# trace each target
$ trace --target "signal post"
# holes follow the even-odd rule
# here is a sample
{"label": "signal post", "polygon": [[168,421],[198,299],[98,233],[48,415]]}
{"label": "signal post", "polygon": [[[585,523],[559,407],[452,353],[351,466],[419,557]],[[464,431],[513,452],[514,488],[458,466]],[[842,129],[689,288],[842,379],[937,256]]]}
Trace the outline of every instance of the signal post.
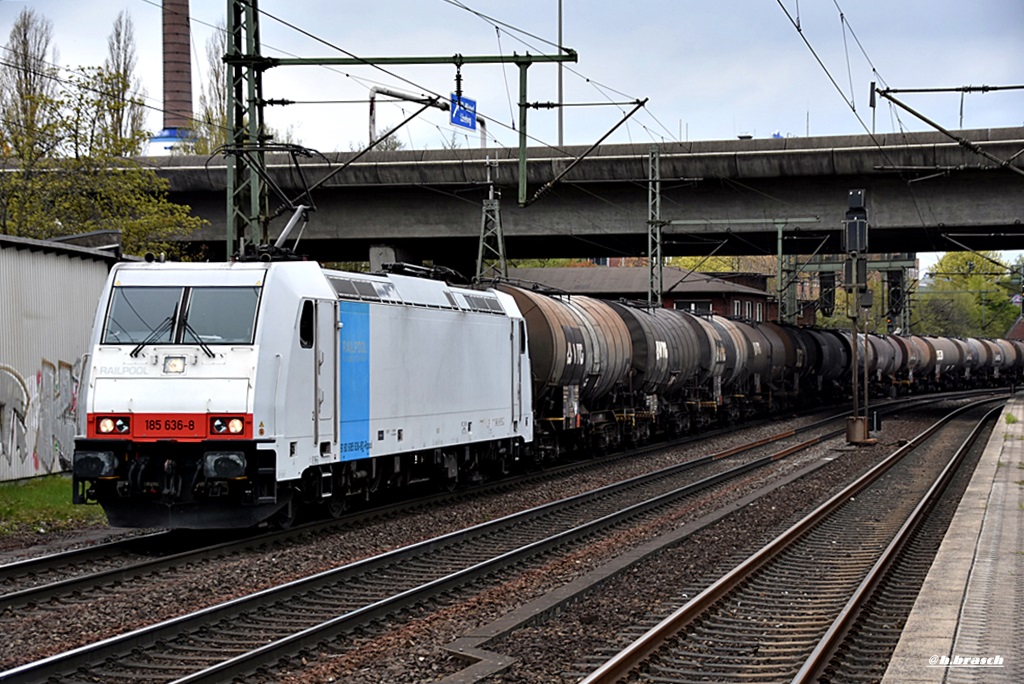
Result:
{"label": "signal post", "polygon": [[[868,396],[869,388],[866,357],[865,361],[863,383],[859,383],[858,364],[861,311],[870,308],[873,303],[873,294],[867,286],[868,225],[864,189],[855,189],[849,191],[849,205],[843,222],[844,230],[844,248],[849,258],[845,264],[844,287],[848,294],[847,314],[852,323],[852,353],[851,362],[853,405],[853,416],[847,419],[847,442],[851,444],[863,444],[869,442],[868,409]],[[863,384],[863,417],[859,405],[861,384]],[[863,338],[865,342],[864,354],[868,354],[866,332]]]}

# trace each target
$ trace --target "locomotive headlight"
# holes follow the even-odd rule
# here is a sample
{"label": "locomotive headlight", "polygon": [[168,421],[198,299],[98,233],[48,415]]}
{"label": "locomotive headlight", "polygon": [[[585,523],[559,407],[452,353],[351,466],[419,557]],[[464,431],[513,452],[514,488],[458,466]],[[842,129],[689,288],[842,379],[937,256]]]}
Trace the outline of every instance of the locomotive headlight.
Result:
{"label": "locomotive headlight", "polygon": [[75,451],[73,458],[73,471],[75,476],[88,479],[116,476],[117,462],[114,453],[109,451]]}
{"label": "locomotive headlight", "polygon": [[244,454],[240,452],[205,452],[204,457],[204,473],[207,478],[216,479],[235,479],[245,477],[246,459]]}
{"label": "locomotive headlight", "polygon": [[107,417],[100,419],[97,428],[99,433],[104,434],[113,434],[111,433],[125,434],[129,432],[130,428],[130,423],[128,417],[117,417],[115,418]]}
{"label": "locomotive headlight", "polygon": [[235,435],[242,434],[244,427],[244,422],[241,418],[235,417],[230,418],[224,417],[217,417],[212,419],[211,424],[211,431],[216,434],[230,434]]}
{"label": "locomotive headlight", "polygon": [[168,356],[164,358],[163,367],[163,372],[167,374],[180,374],[184,372],[186,363],[186,358],[183,356]]}

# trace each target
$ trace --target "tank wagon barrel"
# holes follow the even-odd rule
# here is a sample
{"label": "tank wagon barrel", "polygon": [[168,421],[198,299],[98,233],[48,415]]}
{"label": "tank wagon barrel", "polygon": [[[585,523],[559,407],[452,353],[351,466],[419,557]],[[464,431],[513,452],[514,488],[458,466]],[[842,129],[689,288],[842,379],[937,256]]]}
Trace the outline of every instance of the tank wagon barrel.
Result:
{"label": "tank wagon barrel", "polygon": [[621,388],[626,381],[632,355],[632,344],[628,329],[623,321],[608,304],[599,300],[581,296],[576,296],[564,299],[566,305],[576,310],[584,324],[584,329],[591,340],[589,347],[587,376],[581,389],[581,399],[589,405],[594,405],[617,388]]}

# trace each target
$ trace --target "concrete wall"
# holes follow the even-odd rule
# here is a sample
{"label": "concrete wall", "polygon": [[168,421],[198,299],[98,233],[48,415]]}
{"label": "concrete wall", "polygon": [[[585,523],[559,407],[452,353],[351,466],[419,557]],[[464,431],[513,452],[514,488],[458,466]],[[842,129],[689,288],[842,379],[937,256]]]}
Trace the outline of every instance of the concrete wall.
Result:
{"label": "concrete wall", "polygon": [[0,237],[0,482],[61,471],[69,465],[73,447],[77,417],[77,400],[82,367],[82,356],[86,353],[97,302],[113,258],[108,253],[38,241]]}

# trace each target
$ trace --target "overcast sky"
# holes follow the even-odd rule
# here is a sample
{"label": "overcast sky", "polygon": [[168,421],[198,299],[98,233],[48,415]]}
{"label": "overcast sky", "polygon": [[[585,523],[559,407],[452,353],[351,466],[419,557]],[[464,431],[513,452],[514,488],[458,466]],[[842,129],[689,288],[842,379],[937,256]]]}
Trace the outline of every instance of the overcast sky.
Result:
{"label": "overcast sky", "polygon": [[[630,106],[607,103],[649,98],[647,106],[609,139],[615,142],[730,139],[745,133],[756,137],[859,134],[874,126],[877,131],[926,130],[929,126],[883,101],[873,113],[868,98],[872,80],[896,89],[1024,84],[1024,3],[1020,0],[894,0],[883,3],[876,0],[634,0],[630,2],[563,0],[563,42],[580,56],[563,71],[565,103],[605,105],[569,108],[564,113],[565,144],[590,144],[618,122]],[[264,54],[309,57],[345,56],[338,48],[361,57],[477,55],[550,54],[557,52],[558,0],[261,0]],[[60,66],[103,63],[109,31],[118,12],[127,9],[135,23],[140,76],[153,109],[148,123],[155,131],[162,127],[160,0],[0,0],[0,35],[5,37],[18,12],[28,5],[52,21]],[[371,86],[381,85],[409,92],[449,94],[454,90],[455,67],[387,67],[393,76],[371,67],[278,67],[265,74],[265,96],[295,100],[366,100]],[[368,105],[362,104],[299,105],[268,109],[268,121],[279,130],[291,129],[294,139],[322,151],[347,150],[368,137]],[[462,68],[464,94],[475,99],[499,145],[514,146],[518,73],[516,66],[473,65]],[[963,97],[962,127],[970,128],[1024,125],[1024,90],[969,94]],[[195,92],[206,68],[205,47],[214,25],[224,18],[226,1],[191,0]],[[399,135],[408,148],[438,147],[455,133],[443,111],[429,111]],[[960,93],[896,96],[948,128],[961,127]],[[537,63],[529,69],[529,102],[557,101],[557,67]],[[553,110],[530,110],[528,131],[538,144],[557,144],[557,117]],[[416,107],[405,103],[380,106],[379,128],[396,124]],[[458,131],[457,145],[478,145],[478,138]],[[495,20],[486,20],[460,7],[460,3]],[[283,20],[323,41],[306,36],[277,20]],[[793,21],[825,65],[820,66]]]}
{"label": "overcast sky", "polygon": [[[914,116],[880,100],[876,111],[868,107],[871,81],[896,89],[1024,84],[1024,1],[1020,0],[725,0],[631,0],[563,0],[563,44],[578,51],[579,61],[564,68],[564,101],[575,106],[564,110],[564,143],[588,146],[616,124],[630,108],[628,101],[649,97],[648,105],[609,138],[610,142],[729,139],[748,134],[755,137],[853,134],[930,129]],[[339,49],[360,57],[539,54],[556,53],[559,0],[260,0],[263,52],[267,55],[315,57],[345,56]],[[265,73],[265,97],[300,101],[358,101],[350,104],[301,104],[267,109],[268,123],[303,144],[324,151],[348,151],[368,138],[368,92],[375,84],[413,93],[451,94],[455,86],[455,67],[388,67],[389,74],[372,67],[278,67]],[[134,21],[138,46],[138,71],[152,108],[148,125],[155,131],[162,127],[160,0],[0,0],[0,37],[4,40],[17,14],[28,5],[52,21],[59,66],[101,65],[106,53],[106,40],[118,11],[127,10]],[[896,96],[947,128],[1024,126],[1024,90],[968,94],[909,94]],[[515,147],[519,69],[513,66],[472,65],[461,68],[464,95],[476,100],[495,144]],[[479,145],[479,136],[451,127],[446,113],[430,110],[398,134],[408,148],[436,148],[452,141],[462,147]],[[224,0],[191,0],[195,100],[206,68],[205,45],[227,8]],[[557,101],[557,65],[536,63],[529,70],[529,102]],[[558,144],[557,117],[553,110],[530,110],[528,129],[535,145]],[[378,131],[398,123],[416,108],[408,103],[385,103],[379,107]],[[484,19],[461,6],[492,18]]]}

